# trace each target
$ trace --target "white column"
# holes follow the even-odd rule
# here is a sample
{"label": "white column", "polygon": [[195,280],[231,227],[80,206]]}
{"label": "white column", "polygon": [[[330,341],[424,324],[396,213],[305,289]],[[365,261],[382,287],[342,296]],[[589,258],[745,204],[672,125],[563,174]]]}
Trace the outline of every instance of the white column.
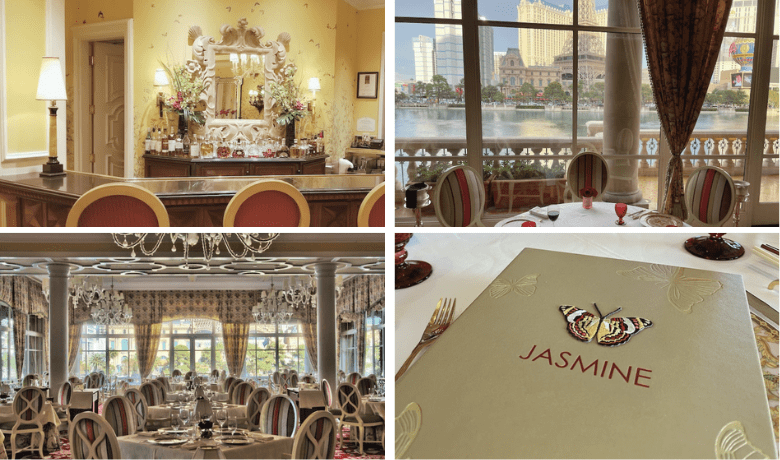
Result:
{"label": "white column", "polygon": [[314,265],[317,287],[317,363],[319,379],[327,379],[335,395],[338,382],[337,378],[336,335],[336,307],[335,274],[338,264],[331,262],[323,262]]}
{"label": "white column", "polygon": [[[603,197],[604,201],[612,202],[637,203],[642,199],[642,194],[638,187],[638,172],[639,160],[631,157],[638,155],[640,146],[639,135],[641,100],[641,73],[642,39],[640,34],[608,33],[606,51],[605,101],[604,116],[603,149],[604,155],[620,155],[621,158],[608,160],[610,179]],[[632,0],[614,0],[609,3],[608,18],[608,26],[640,27],[636,2]]]}
{"label": "white column", "polygon": [[68,355],[69,341],[68,278],[71,265],[66,263],[53,263],[48,265],[50,293],[49,312],[49,351],[50,359],[49,366],[51,395],[53,396],[59,388],[68,378]]}

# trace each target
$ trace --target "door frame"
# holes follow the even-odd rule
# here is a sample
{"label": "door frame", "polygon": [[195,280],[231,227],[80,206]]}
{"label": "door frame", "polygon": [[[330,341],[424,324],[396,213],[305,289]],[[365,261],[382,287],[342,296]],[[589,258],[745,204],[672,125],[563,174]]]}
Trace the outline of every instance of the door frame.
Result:
{"label": "door frame", "polygon": [[91,85],[89,66],[89,42],[108,40],[122,39],[124,43],[124,61],[125,65],[124,82],[125,115],[124,120],[124,177],[133,178],[135,173],[133,125],[134,115],[133,93],[133,19],[119,20],[73,27],[74,75],[74,171],[83,171],[83,160],[90,148],[88,141],[92,141],[92,120],[89,112]]}

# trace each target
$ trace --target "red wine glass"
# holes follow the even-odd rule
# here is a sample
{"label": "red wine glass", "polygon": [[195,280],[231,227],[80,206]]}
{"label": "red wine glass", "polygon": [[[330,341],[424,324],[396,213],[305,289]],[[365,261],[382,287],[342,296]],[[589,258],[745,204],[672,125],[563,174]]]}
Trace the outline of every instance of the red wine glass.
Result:
{"label": "red wine glass", "polygon": [[615,212],[619,219],[616,222],[617,225],[621,225],[621,226],[626,224],[624,220],[623,219],[625,216],[627,212],[627,205],[624,203],[616,203],[615,206]]}
{"label": "red wine glass", "polygon": [[745,251],[744,247],[732,240],[723,238],[724,233],[710,233],[709,236],[703,236],[687,239],[684,244],[687,251],[699,257],[711,260],[731,260],[736,259],[744,255]]}
{"label": "red wine glass", "polygon": [[560,214],[560,207],[557,205],[551,205],[547,207],[547,214],[548,218],[552,221],[553,225],[554,228],[555,226],[555,222],[558,218]]}
{"label": "red wine glass", "polygon": [[422,261],[407,261],[408,253],[405,246],[412,237],[412,233],[395,233],[395,288],[400,289],[407,288],[421,283],[429,277],[432,273],[432,267],[429,263]]}

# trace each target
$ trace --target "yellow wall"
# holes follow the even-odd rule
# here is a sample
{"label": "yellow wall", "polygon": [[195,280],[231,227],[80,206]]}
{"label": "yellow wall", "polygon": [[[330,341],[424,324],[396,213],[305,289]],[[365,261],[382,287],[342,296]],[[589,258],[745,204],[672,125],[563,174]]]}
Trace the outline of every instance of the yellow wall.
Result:
{"label": "yellow wall", "polygon": [[[47,138],[48,128],[47,102],[35,100],[42,57],[46,55],[45,18],[45,0],[6,0],[5,5],[5,32],[6,38],[5,73],[7,105],[8,135],[7,144],[9,153],[36,152],[44,152],[48,150]],[[35,163],[41,163],[39,158]]]}
{"label": "yellow wall", "polygon": [[74,95],[73,72],[73,27],[89,24],[132,18],[133,10],[133,0],[66,0],[65,8],[66,52],[66,86],[69,98],[68,104],[67,139],[67,163],[72,168],[74,164],[73,127],[73,99]]}
{"label": "yellow wall", "polygon": [[[356,14],[357,26],[356,72],[380,72],[381,68],[382,46],[382,35],[385,29],[384,14],[384,9],[360,10]],[[356,129],[357,119],[364,117],[373,118],[377,124],[377,130],[365,134],[377,136],[379,128],[378,112],[379,106],[379,98],[375,99],[355,99],[353,130]],[[379,93],[385,90],[380,87]]]}

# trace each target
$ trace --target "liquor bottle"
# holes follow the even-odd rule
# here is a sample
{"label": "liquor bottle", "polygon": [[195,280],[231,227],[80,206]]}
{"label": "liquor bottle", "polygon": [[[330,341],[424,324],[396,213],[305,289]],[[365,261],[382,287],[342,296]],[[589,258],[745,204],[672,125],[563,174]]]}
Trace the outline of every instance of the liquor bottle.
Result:
{"label": "liquor bottle", "polygon": [[219,144],[219,145],[217,149],[217,157],[220,158],[226,158],[230,157],[230,149],[227,143],[224,138],[223,138]]}
{"label": "liquor bottle", "polygon": [[151,133],[151,128],[148,128],[147,133],[147,135],[144,142],[144,149],[145,149],[144,153],[147,155],[151,153],[151,140],[152,142]]}
{"label": "liquor bottle", "polygon": [[189,146],[189,156],[192,158],[199,158],[200,156],[200,151],[199,136],[196,134],[192,136],[192,141]]}
{"label": "liquor bottle", "polygon": [[202,157],[207,158],[213,157],[214,150],[212,141],[209,135],[205,135],[200,146],[200,153]]}
{"label": "liquor bottle", "polygon": [[161,130],[158,126],[156,133],[155,140],[155,151],[157,155],[161,155],[163,154],[162,149],[162,135]]}
{"label": "liquor bottle", "polygon": [[171,129],[168,139],[168,154],[171,156],[175,156],[176,146],[176,136],[173,129]]}
{"label": "liquor bottle", "polygon": [[161,139],[161,155],[168,155],[169,149],[169,138],[167,132],[167,128],[163,128],[163,133]]}
{"label": "liquor bottle", "polygon": [[[185,133],[182,139],[183,147],[183,156],[186,157],[190,157],[191,143],[191,139],[188,133]],[[194,139],[195,135],[193,135]]]}
{"label": "liquor bottle", "polygon": [[156,127],[153,127],[152,130],[150,145],[150,149],[151,153],[156,155],[158,154],[157,143],[158,138],[157,134]]}
{"label": "liquor bottle", "polygon": [[183,156],[183,142],[181,137],[177,136],[175,143],[175,147],[174,154],[175,156],[179,157]]}

